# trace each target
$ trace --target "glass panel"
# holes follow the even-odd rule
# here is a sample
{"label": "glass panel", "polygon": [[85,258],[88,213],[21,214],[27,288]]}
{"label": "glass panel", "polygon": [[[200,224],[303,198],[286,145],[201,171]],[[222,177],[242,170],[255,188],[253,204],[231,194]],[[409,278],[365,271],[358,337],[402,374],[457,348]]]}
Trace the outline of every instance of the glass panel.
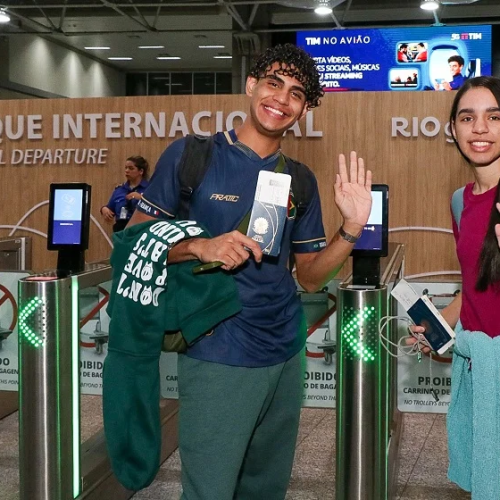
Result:
{"label": "glass panel", "polygon": [[216,89],[215,94],[232,94],[232,73],[216,73]]}
{"label": "glass panel", "polygon": [[172,73],[171,75],[172,79],[171,84],[171,95],[181,95],[192,94],[192,73]]}
{"label": "glass panel", "polygon": [[106,312],[112,282],[108,281],[98,285],[85,288],[79,290],[79,328],[80,362],[81,422],[81,442],[83,443],[102,428],[102,403],[101,399],[102,389],[102,370],[107,351],[109,332],[109,317]]}
{"label": "glass panel", "polygon": [[170,73],[149,73],[148,86],[148,95],[170,95]]}
{"label": "glass panel", "polygon": [[193,94],[215,94],[215,73],[194,73],[193,78],[194,89],[193,90]]}
{"label": "glass panel", "polygon": [[[31,273],[24,271],[2,271],[0,274],[0,378],[0,391],[18,391],[18,334],[17,336],[19,322],[18,317],[18,281],[28,276]],[[5,407],[4,395],[0,395],[0,419],[10,412]],[[12,402],[12,412],[17,408],[17,400]]]}
{"label": "glass panel", "polygon": [[126,76],[126,96],[134,96],[147,95],[147,73],[128,73]]}

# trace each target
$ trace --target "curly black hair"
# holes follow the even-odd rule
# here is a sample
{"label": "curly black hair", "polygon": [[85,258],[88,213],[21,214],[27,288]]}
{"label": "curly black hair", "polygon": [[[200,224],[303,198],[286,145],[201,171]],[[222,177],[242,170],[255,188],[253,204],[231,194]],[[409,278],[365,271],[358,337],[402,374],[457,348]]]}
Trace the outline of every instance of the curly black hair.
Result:
{"label": "curly black hair", "polygon": [[287,43],[266,49],[263,53],[258,56],[249,72],[249,76],[259,79],[264,78],[274,63],[280,63],[281,68],[275,71],[276,73],[295,78],[303,85],[305,90],[306,104],[308,108],[313,108],[320,105],[320,98],[324,96],[324,91],[320,80],[320,76],[314,60],[307,52],[293,44]]}

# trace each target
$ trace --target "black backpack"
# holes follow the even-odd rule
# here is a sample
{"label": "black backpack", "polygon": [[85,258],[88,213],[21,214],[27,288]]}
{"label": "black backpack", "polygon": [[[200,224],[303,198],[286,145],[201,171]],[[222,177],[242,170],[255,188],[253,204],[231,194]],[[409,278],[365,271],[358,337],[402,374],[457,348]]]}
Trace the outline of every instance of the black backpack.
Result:
{"label": "black backpack", "polygon": [[[191,197],[196,189],[200,184],[210,164],[213,152],[214,140],[213,136],[207,137],[195,135],[187,135],[184,150],[180,160],[178,175],[180,184],[180,196],[177,214],[177,219],[185,219],[189,218],[189,210]],[[290,158],[285,156],[286,164],[291,175],[291,185],[296,206],[296,218],[297,220],[304,214],[313,195],[313,188],[312,175],[307,166]]]}

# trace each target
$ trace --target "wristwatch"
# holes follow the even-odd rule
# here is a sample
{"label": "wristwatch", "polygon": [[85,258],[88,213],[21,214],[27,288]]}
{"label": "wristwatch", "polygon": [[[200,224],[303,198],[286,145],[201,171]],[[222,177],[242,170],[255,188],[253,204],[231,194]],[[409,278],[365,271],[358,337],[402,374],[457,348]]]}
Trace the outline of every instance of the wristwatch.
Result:
{"label": "wristwatch", "polygon": [[359,237],[360,236],[354,236],[344,231],[343,226],[340,226],[339,231],[339,235],[345,240],[350,243],[355,243],[358,241]]}

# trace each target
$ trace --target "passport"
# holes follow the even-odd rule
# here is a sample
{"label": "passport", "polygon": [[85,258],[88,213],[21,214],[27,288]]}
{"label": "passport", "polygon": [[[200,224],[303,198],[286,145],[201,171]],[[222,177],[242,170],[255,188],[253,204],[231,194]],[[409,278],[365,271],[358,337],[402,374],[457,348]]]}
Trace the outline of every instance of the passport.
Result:
{"label": "passport", "polygon": [[[438,352],[455,337],[453,330],[441,319],[442,317],[428,297],[420,297],[408,310],[407,313],[416,325],[422,326],[426,329],[424,335],[434,351]],[[434,313],[437,312],[439,316]]]}
{"label": "passport", "polygon": [[280,252],[282,238],[285,225],[287,219],[288,203],[290,192],[291,176],[287,174],[264,171],[260,171],[259,175],[247,233],[248,236],[258,243],[264,255],[278,256]]}
{"label": "passport", "polygon": [[425,295],[419,296],[409,283],[402,278],[392,290],[391,293],[404,308],[408,315],[416,325],[422,326],[426,329],[424,335],[433,350],[442,355],[454,343],[455,333],[445,320],[429,298]]}

